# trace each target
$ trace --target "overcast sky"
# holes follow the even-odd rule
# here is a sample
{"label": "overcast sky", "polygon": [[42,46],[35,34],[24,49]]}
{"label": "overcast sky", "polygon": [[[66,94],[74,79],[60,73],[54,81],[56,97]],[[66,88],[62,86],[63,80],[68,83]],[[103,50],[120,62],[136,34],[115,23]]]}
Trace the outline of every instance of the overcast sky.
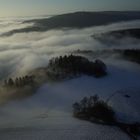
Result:
{"label": "overcast sky", "polygon": [[69,12],[80,11],[104,11],[109,10],[107,11],[114,10],[140,10],[140,0],[0,0],[0,17],[11,16],[23,16],[42,15],[48,15],[65,13]]}

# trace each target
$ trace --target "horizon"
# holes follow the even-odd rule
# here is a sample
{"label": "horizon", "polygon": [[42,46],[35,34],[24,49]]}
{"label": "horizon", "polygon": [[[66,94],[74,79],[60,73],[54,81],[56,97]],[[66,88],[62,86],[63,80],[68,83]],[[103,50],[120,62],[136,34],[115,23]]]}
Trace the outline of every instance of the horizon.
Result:
{"label": "horizon", "polygon": [[104,1],[102,0],[92,0],[94,1],[89,0],[85,1],[83,0],[79,0],[73,1],[75,0],[67,1],[67,2],[63,0],[40,0],[23,0],[25,1],[19,0],[13,0],[11,3],[11,0],[0,0],[1,4],[0,2],[0,17],[11,17],[38,16],[51,15],[55,15],[67,13],[70,13],[78,11],[101,11],[140,11],[140,1],[138,0],[133,0],[133,2],[130,0],[123,1],[119,0],[118,1],[112,0],[107,0],[104,4]]}
{"label": "horizon", "polygon": [[99,11],[95,10],[97,11],[92,11],[88,10],[90,11],[86,10],[81,11],[83,10],[77,10],[77,11],[63,12],[64,13],[54,14],[45,14],[31,15],[19,15],[15,16],[17,15],[13,16],[15,15],[11,16],[0,16],[0,18],[18,18],[31,17],[40,17],[53,16],[67,14],[72,13],[85,12],[140,12],[140,10],[107,10]]}

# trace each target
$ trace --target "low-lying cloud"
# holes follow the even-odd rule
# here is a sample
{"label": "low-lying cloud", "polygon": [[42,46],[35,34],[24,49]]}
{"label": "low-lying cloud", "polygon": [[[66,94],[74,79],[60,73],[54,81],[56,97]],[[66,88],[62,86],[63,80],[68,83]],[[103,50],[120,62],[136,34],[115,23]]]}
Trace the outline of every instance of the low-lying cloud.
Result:
{"label": "low-lying cloud", "polygon": [[[110,46],[103,44],[97,40],[91,37],[91,35],[115,30],[140,27],[140,21],[135,21],[133,22],[121,23],[104,26],[90,28],[79,30],[52,30],[45,32],[36,32],[15,34],[11,36],[7,37],[0,37],[0,80],[4,79],[10,76],[22,76],[27,72],[34,69],[39,67],[43,67],[47,65],[50,58],[56,56],[65,54],[79,49],[82,50],[94,50],[116,48],[139,48],[140,42],[135,45],[135,39],[131,38],[124,39],[119,46],[114,44]],[[60,83],[56,86],[47,83],[44,87],[38,90],[36,95],[23,101],[12,102],[4,106],[0,107],[0,113],[1,115],[0,120],[1,124],[1,128],[9,127],[18,126],[23,126],[28,125],[32,123],[33,125],[37,123],[38,119],[40,124],[40,119],[45,116],[50,115],[50,112],[57,111],[62,110],[67,111],[71,110],[71,106],[73,102],[77,101],[83,97],[89,95],[98,94],[106,98],[107,97],[117,90],[122,88],[126,88],[130,86],[134,86],[139,87],[139,73],[140,67],[135,68],[135,64],[128,62],[121,61],[119,60],[115,61],[115,66],[111,66],[114,62],[110,55],[106,56],[108,62],[109,70],[109,74],[114,76],[105,79],[97,80],[93,78],[87,77],[82,77],[79,79],[68,81],[65,83]],[[3,21],[0,26],[4,33],[4,30],[11,30],[24,27],[22,26],[32,26],[24,24],[15,22],[4,24],[8,21]],[[120,99],[124,101],[122,97],[119,95],[120,98],[116,101],[116,95],[115,97],[115,101],[120,103]],[[138,119],[140,114],[135,114],[134,120]],[[130,113],[131,120],[134,113]],[[30,123],[26,120],[30,119]],[[132,108],[133,111],[137,108]],[[120,110],[120,105],[118,107]]]}
{"label": "low-lying cloud", "polygon": [[[23,33],[19,33],[12,35],[8,37],[0,37],[0,79],[10,76],[20,75],[24,75],[26,72],[31,70],[35,68],[42,67],[47,65],[48,61],[51,57],[65,54],[79,49],[82,50],[87,50],[106,49],[109,47],[108,46],[91,37],[91,35],[104,32],[121,29],[128,28],[140,27],[140,21],[135,21],[131,22],[125,22],[104,26],[89,28],[78,30],[52,30],[45,32],[37,32]],[[33,26],[31,25],[21,23],[23,22],[15,21],[11,22],[13,23],[8,23],[5,25],[5,21],[3,21],[3,25],[1,23],[2,31],[3,32],[6,30],[11,30],[24,27],[27,26]],[[128,39],[131,41],[124,41],[120,46],[116,46],[112,43],[112,47],[118,47],[120,48],[126,46],[129,48],[135,47],[134,48],[138,47],[140,43],[135,44],[133,39]],[[4,25],[7,26],[5,28]]]}

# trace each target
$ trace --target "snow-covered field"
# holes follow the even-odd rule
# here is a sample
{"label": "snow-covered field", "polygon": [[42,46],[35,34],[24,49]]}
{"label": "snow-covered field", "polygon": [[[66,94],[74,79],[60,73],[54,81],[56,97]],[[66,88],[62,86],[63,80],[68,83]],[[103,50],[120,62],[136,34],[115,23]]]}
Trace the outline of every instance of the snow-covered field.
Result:
{"label": "snow-covered field", "polygon": [[[31,139],[36,140],[44,139],[55,140],[59,139],[63,140],[67,139],[78,140],[92,140],[96,139],[107,140],[111,139],[120,140],[126,140],[130,138],[124,133],[116,127],[112,127],[99,125],[90,123],[85,121],[81,121],[72,117],[72,105],[75,101],[79,101],[82,97],[97,94],[102,98],[106,100],[110,95],[114,94],[114,95],[109,102],[113,107],[117,113],[118,118],[122,121],[130,122],[135,121],[140,121],[140,104],[139,100],[140,96],[140,90],[139,86],[140,80],[140,72],[139,74],[140,66],[129,62],[123,62],[119,67],[116,60],[116,63],[108,62],[108,66],[109,76],[100,79],[96,79],[91,77],[83,76],[79,78],[59,83],[47,83],[40,87],[35,95],[27,99],[11,102],[1,107],[0,108],[1,115],[0,118],[0,139],[4,140],[27,139],[25,140]],[[125,93],[131,97],[129,98],[124,97]],[[135,66],[138,69],[134,69]]]}
{"label": "snow-covered field", "polygon": [[[116,112],[116,115],[119,121],[128,122],[140,122],[140,65],[130,62],[108,56],[107,58],[102,58],[107,65],[108,69],[108,76],[98,79],[92,77],[84,76],[66,81],[57,82],[55,83],[44,83],[36,92],[33,96],[22,100],[12,101],[0,107],[0,140],[129,140],[130,138],[117,127],[104,126],[90,123],[90,122],[79,120],[72,117],[72,104],[86,96],[98,94],[102,99],[106,100],[110,99],[109,104],[113,107]],[[43,33],[30,33],[16,34],[12,36],[0,38],[0,78],[7,77],[10,75],[19,75],[23,74],[27,71],[36,68],[47,65],[48,59],[54,56],[67,53],[67,52],[79,49],[89,49],[94,50],[98,48],[106,48],[108,47],[95,40],[90,37],[94,32],[99,32],[109,30],[116,28],[132,27],[135,22],[130,23],[114,24],[113,25],[80,30],[60,31],[50,31]],[[5,32],[5,30],[10,30],[15,29],[18,24],[18,28],[22,28],[26,26],[32,26],[30,25],[25,25],[18,22],[15,24],[7,22],[7,27],[2,27],[1,33]],[[124,47],[134,48],[139,46],[139,44],[128,44],[124,41],[122,45],[118,46],[119,48]],[[135,25],[140,26],[138,20]],[[92,60],[92,55],[88,57]],[[129,94],[129,98],[124,96]]]}

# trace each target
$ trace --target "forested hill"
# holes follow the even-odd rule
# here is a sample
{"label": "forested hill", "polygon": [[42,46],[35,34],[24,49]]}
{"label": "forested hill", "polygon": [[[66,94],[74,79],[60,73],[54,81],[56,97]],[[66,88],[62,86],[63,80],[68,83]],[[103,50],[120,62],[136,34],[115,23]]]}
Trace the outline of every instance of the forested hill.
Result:
{"label": "forested hill", "polygon": [[13,30],[2,35],[8,36],[11,35],[15,33],[29,32],[36,31],[41,32],[53,29],[64,29],[79,28],[83,28],[95,26],[104,25],[118,22],[125,21],[135,20],[140,19],[140,12],[136,11],[127,12],[113,11],[110,11],[106,12],[78,12],[65,14],[53,16],[49,18],[39,19],[24,21],[24,23],[34,23],[34,25],[26,28]]}
{"label": "forested hill", "polygon": [[32,20],[24,21],[27,22],[34,22],[36,26],[37,25],[43,26],[43,25],[49,28],[69,27],[81,28],[86,27],[98,25],[102,25],[111,23],[123,21],[127,21],[131,20],[140,19],[140,12],[117,12],[109,11],[107,12],[78,12],[65,14],[59,15],[54,16],[46,19]]}
{"label": "forested hill", "polygon": [[131,29],[126,29],[114,31],[109,32],[105,33],[101,33],[103,34],[97,36],[95,35],[92,36],[95,37],[97,39],[99,39],[104,38],[105,40],[105,37],[109,39],[110,39],[111,36],[115,37],[116,39],[120,39],[128,37],[137,38],[135,39],[140,39],[140,28],[135,28]]}

